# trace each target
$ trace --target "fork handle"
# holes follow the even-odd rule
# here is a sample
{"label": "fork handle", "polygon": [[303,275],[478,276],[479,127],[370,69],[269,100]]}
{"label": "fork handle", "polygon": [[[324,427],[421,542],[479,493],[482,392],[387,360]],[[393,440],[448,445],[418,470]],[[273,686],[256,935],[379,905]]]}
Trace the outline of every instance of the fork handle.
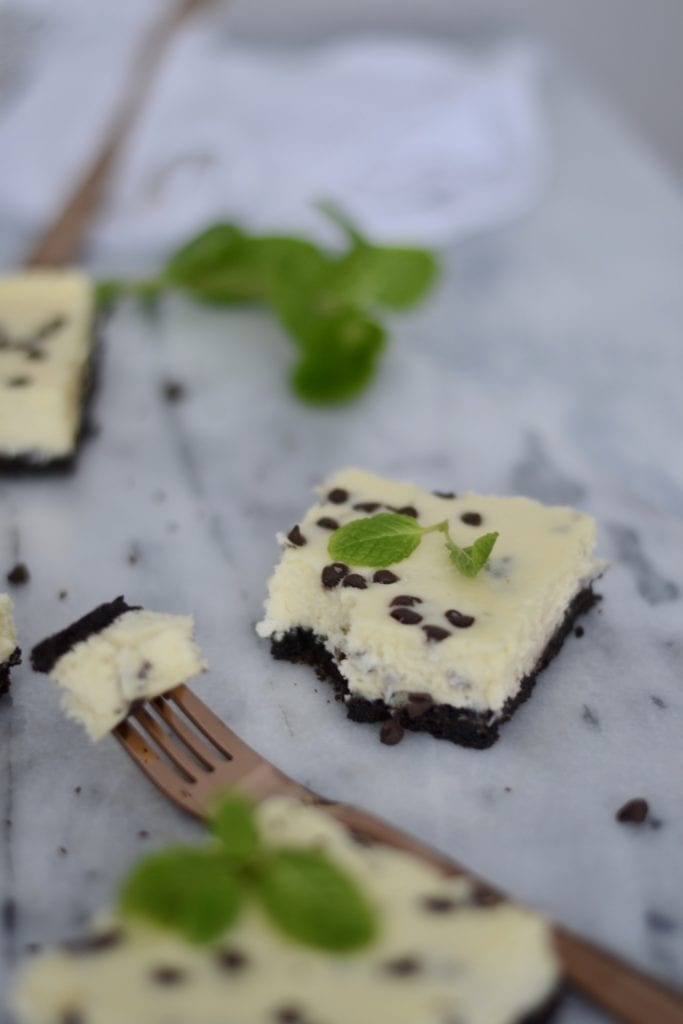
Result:
{"label": "fork handle", "polygon": [[[598,1006],[627,1024],[683,1024],[683,996],[622,960],[563,927],[554,924],[553,929],[556,950],[566,979]],[[464,875],[471,878],[489,894],[496,896],[495,890],[432,848],[382,820],[358,808],[346,804],[330,803],[325,805],[326,811],[360,838],[388,845],[416,856],[449,875]]]}

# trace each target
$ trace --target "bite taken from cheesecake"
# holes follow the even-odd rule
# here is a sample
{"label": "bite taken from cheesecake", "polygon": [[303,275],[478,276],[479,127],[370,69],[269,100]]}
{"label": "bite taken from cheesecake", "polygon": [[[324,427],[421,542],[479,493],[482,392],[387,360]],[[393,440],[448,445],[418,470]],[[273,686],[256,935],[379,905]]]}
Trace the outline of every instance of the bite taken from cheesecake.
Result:
{"label": "bite taken from cheesecake", "polygon": [[63,707],[68,716],[80,722],[94,741],[99,740],[118,725],[138,702],[158,696],[205,671],[207,666],[193,637],[194,624],[191,616],[160,613],[127,604],[122,596],[102,604],[69,626],[39,643],[30,653],[33,670],[48,674],[61,690]]}
{"label": "bite taken from cheesecake", "polygon": [[496,741],[501,726],[530,694],[538,675],[558,652],[578,616],[588,611],[598,599],[591,586],[607,565],[593,554],[597,526],[592,518],[570,507],[544,505],[529,498],[428,491],[407,482],[391,481],[359,469],[345,469],[318,487],[319,500],[289,532],[280,534],[281,558],[270,580],[264,618],[256,627],[259,635],[270,640],[273,657],[312,665],[321,677],[332,682],[351,719],[360,722],[384,722],[383,739],[392,743],[406,727],[471,747],[486,748]]}

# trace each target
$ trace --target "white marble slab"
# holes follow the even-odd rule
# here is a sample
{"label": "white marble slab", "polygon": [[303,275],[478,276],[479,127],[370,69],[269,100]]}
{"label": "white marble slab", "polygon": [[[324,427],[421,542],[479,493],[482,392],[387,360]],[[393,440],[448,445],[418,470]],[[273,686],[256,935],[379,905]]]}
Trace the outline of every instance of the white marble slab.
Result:
{"label": "white marble slab", "polygon": [[[363,804],[433,843],[518,896],[671,982],[683,983],[683,684],[682,680],[683,502],[681,428],[683,207],[657,167],[594,103],[562,79],[551,98],[557,172],[542,206],[523,223],[458,247],[447,256],[442,286],[423,310],[397,321],[378,384],[354,406],[333,411],[304,408],[289,396],[285,383],[292,352],[275,326],[260,313],[206,311],[172,299],[153,317],[125,307],[110,323],[96,416],[102,431],[87,445],[75,476],[0,480],[0,570],[20,559],[29,564],[31,581],[12,590],[24,651],[45,635],[119,592],[153,609],[193,612],[212,669],[196,691],[246,739],[296,778],[331,796]],[[276,551],[274,532],[295,522],[319,477],[349,462],[439,488],[471,488],[573,503],[599,518],[601,552],[614,562],[601,587],[605,599],[579,639],[572,638],[491,751],[472,751],[411,734],[395,749],[379,745],[375,727],[353,725],[309,670],[275,662],[253,632]],[[1,898],[15,911],[2,937],[2,962],[11,969],[33,943],[45,943],[71,932],[106,901],[135,855],[157,844],[196,835],[199,827],[159,797],[111,739],[93,748],[78,727],[62,718],[51,684],[24,665],[15,672],[12,695],[0,703]],[[615,823],[615,811],[634,795],[649,799],[654,820],[639,829]],[[188,397],[173,406],[161,400],[161,384],[170,377],[185,382]],[[563,1024],[604,1019],[577,1002],[561,1015]]]}

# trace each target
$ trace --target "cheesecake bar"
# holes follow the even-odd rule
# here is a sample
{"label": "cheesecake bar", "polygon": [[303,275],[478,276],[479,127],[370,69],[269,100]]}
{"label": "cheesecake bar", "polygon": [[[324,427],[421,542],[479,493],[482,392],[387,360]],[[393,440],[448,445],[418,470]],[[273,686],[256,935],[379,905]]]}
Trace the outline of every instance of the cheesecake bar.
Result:
{"label": "cheesecake bar", "polygon": [[68,462],[74,454],[82,424],[82,413],[90,382],[93,345],[94,296],[90,280],[80,272],[49,270],[0,275],[0,464],[42,466]]}
{"label": "cheesecake bar", "polygon": [[6,594],[0,594],[0,695],[6,692],[10,683],[10,669],[20,662],[20,650],[18,646],[12,611],[12,602]]}
{"label": "cheesecake bar", "polygon": [[[274,658],[308,663],[332,682],[354,721],[391,721],[394,729],[426,730],[436,737],[481,749],[498,739],[499,727],[529,695],[538,674],[559,650],[576,617],[596,603],[591,583],[604,571],[605,563],[594,556],[595,521],[570,507],[548,507],[528,498],[428,492],[410,483],[391,481],[356,468],[338,472],[319,489],[320,501],[286,534],[278,535],[283,553],[270,581],[264,619],[256,626],[259,635],[270,640]],[[389,512],[413,517],[423,527],[446,521],[453,542],[466,548],[485,532],[496,532],[498,537],[488,562],[475,578],[464,577],[449,560],[442,532],[424,534],[416,550],[402,561],[377,569],[334,561],[327,548],[334,531],[355,519]]]}
{"label": "cheesecake bar", "polygon": [[300,945],[273,928],[256,900],[246,900],[233,927],[209,945],[189,945],[179,935],[116,913],[100,921],[95,931],[57,951],[48,951],[24,968],[15,987],[13,1002],[19,1024],[52,1024],[75,1021],[91,1024],[218,1024],[448,1024],[517,1024],[549,1021],[558,988],[558,968],[547,923],[534,913],[508,902],[493,903],[465,878],[447,878],[408,854],[377,845],[361,846],[320,810],[281,797],[268,800],[257,808],[259,830],[269,846],[321,850],[350,876],[373,904],[378,920],[377,937],[368,945],[351,953],[335,953]]}
{"label": "cheesecake bar", "polygon": [[47,673],[61,689],[63,707],[67,714],[84,725],[92,740],[98,741],[123,720],[136,702],[157,696],[206,670],[207,666],[193,638],[193,620],[191,616],[158,613],[127,605],[122,596],[101,605],[65,629],[41,642],[31,652],[31,664],[35,671]]}

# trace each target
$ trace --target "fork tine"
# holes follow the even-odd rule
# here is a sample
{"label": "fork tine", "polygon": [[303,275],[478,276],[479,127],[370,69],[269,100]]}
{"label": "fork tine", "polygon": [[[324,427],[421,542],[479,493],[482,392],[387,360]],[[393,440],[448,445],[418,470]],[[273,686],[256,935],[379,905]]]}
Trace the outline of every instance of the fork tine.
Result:
{"label": "fork tine", "polygon": [[144,736],[145,732],[151,736],[155,743],[190,780],[195,781],[200,773],[204,771],[204,767],[199,765],[196,761],[190,758],[171,735],[170,736],[143,706],[134,712],[133,716],[141,728]]}
{"label": "fork tine", "polygon": [[[153,698],[152,705],[168,726],[202,764],[209,770],[213,770],[218,764],[223,764],[223,758],[219,757],[218,750],[229,759],[233,759],[229,751],[224,751],[218,743],[215,750],[203,742],[202,738],[189,727],[174,710],[170,703],[162,697]],[[211,740],[211,735],[204,733]],[[168,696],[172,696],[173,690]]]}
{"label": "fork tine", "polygon": [[126,719],[112,732],[115,738],[131,758],[148,778],[173,801],[195,817],[203,817],[203,810],[193,791],[193,784],[187,782],[156,753],[145,741],[141,734]]}
{"label": "fork tine", "polygon": [[208,706],[187,687],[181,684],[168,693],[168,698],[174,702],[200,731],[228,757],[248,756],[260,758],[259,754],[231,730],[221,719],[212,712]]}

